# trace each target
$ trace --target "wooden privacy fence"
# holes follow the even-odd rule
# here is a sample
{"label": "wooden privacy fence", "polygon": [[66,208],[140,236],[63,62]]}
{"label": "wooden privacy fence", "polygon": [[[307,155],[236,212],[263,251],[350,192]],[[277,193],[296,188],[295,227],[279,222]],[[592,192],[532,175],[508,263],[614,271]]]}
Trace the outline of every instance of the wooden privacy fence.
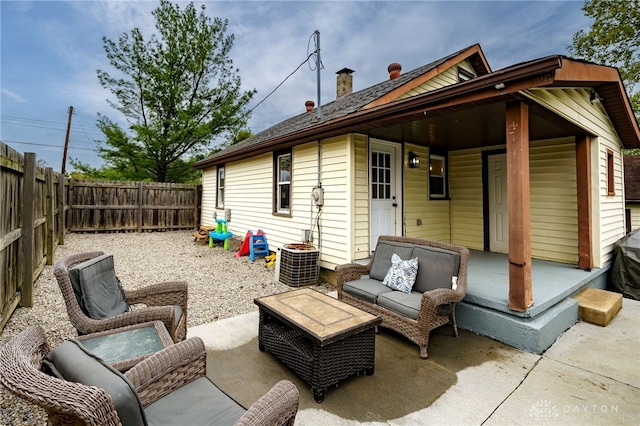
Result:
{"label": "wooden privacy fence", "polygon": [[90,180],[71,180],[69,187],[69,201],[67,221],[70,232],[101,231],[136,231],[190,229],[195,228],[199,221],[199,193],[197,185],[145,182],[97,181]]}
{"label": "wooden privacy fence", "polygon": [[74,232],[131,232],[197,229],[200,213],[201,185],[143,182],[97,181],[68,179],[48,168],[38,167],[35,153],[20,153],[0,141],[0,331],[18,305],[30,307],[33,303],[33,285],[46,264],[53,265],[54,251],[58,244],[64,244],[64,237],[67,230]]}
{"label": "wooden privacy fence", "polygon": [[0,142],[0,196],[2,213],[0,217],[0,326],[3,328],[13,311],[18,305],[31,306],[33,302],[33,284],[43,269],[45,264],[52,264],[54,251],[58,243],[64,244],[64,225],[65,181],[50,168],[44,168],[37,166],[35,153],[27,153],[23,155]]}

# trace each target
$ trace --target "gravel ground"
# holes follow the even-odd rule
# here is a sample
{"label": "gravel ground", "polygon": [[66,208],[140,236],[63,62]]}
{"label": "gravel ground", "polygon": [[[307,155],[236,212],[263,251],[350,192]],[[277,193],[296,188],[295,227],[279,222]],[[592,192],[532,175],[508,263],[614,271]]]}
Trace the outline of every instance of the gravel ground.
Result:
{"label": "gravel ground", "polygon": [[[233,251],[227,251],[218,246],[211,248],[194,243],[190,231],[176,231],[172,232],[88,234],[68,234],[65,238],[65,245],[56,247],[55,260],[74,254],[90,251],[101,251],[114,255],[116,273],[124,288],[134,288],[161,281],[187,281],[189,290],[187,327],[191,327],[257,310],[257,306],[252,302],[255,297],[291,290],[292,288],[275,281],[275,269],[260,258],[251,263],[247,255],[236,259]],[[28,325],[40,324],[46,332],[50,344],[53,348],[65,339],[76,335],[75,330],[69,323],[63,299],[54,276],[52,266],[46,266],[35,283],[33,308],[18,308],[13,314],[0,335],[0,346]],[[4,387],[0,387],[0,422],[4,425],[46,425],[46,415],[40,408],[12,395]],[[333,287],[323,283],[315,287],[322,292],[332,291]]]}

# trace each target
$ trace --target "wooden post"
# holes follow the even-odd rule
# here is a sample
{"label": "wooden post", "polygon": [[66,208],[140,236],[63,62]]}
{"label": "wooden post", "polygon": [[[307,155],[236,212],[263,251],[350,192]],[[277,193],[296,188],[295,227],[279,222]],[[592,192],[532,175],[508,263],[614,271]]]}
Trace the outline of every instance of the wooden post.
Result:
{"label": "wooden post", "polygon": [[593,268],[591,219],[592,213],[591,207],[590,160],[590,138],[587,134],[576,138],[576,169],[578,213],[578,248],[579,250],[578,267],[584,270],[590,270]]}
{"label": "wooden post", "polygon": [[67,193],[67,205],[68,209],[67,214],[67,227],[73,230],[74,226],[73,219],[73,188],[75,179],[71,178],[69,181],[69,185]]}
{"label": "wooden post", "polygon": [[142,182],[138,182],[138,205],[137,220],[138,224],[137,225],[137,229],[139,233],[142,232],[143,210],[143,186]]}
{"label": "wooden post", "polygon": [[36,162],[36,157],[35,153],[24,153],[24,165],[22,207],[22,243],[23,273],[21,291],[21,304],[25,307],[31,307],[33,303],[33,282],[34,260],[34,247],[35,243],[34,232],[35,202]]}
{"label": "wooden post", "polygon": [[53,170],[50,166],[45,169],[45,180],[46,194],[45,198],[46,202],[45,208],[46,220],[46,265],[53,265],[53,257],[56,240],[54,217],[54,185]]}
{"label": "wooden post", "polygon": [[57,188],[58,204],[57,202],[58,210],[57,220],[58,228],[58,239],[59,245],[64,245],[64,240],[66,232],[65,223],[65,183],[65,178],[63,174],[59,172],[58,177],[58,184]]}
{"label": "wooden post", "polygon": [[516,311],[523,312],[533,304],[531,281],[530,190],[529,157],[529,128],[528,105],[522,101],[507,102],[506,109],[506,125],[507,175],[507,189],[509,205],[508,211],[509,229],[509,308]]}

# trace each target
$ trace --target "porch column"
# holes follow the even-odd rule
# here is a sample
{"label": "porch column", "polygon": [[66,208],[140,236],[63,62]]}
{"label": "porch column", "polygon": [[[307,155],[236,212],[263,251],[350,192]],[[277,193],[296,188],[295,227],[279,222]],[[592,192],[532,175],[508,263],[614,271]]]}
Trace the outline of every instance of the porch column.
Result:
{"label": "porch column", "polygon": [[593,268],[591,219],[592,213],[591,209],[590,158],[590,142],[591,138],[587,135],[583,135],[576,138],[577,204],[578,226],[578,247],[579,251],[578,264],[579,268],[585,270],[590,270]]}
{"label": "porch column", "polygon": [[506,103],[506,146],[507,168],[508,217],[509,225],[509,297],[508,307],[512,310],[523,312],[533,304],[531,280],[530,192],[529,153],[529,126],[528,105],[520,101]]}

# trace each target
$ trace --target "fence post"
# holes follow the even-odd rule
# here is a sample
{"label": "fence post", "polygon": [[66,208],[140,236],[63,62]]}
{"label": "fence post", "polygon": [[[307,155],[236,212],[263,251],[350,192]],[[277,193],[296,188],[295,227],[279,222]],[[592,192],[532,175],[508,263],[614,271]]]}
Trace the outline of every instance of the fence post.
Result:
{"label": "fence post", "polygon": [[142,232],[143,210],[143,186],[142,182],[138,182],[138,212],[137,216],[138,228],[138,232],[140,233]]}
{"label": "fence post", "polygon": [[194,221],[194,230],[197,231],[199,230],[200,220],[200,205],[201,201],[200,198],[201,196],[200,185],[194,185],[195,196]]}
{"label": "fence post", "polygon": [[53,258],[55,242],[54,205],[54,193],[53,170],[50,166],[45,169],[45,181],[46,193],[45,197],[46,203],[45,207],[46,223],[46,265],[53,265]]}
{"label": "fence post", "polygon": [[66,232],[65,223],[65,204],[64,200],[65,190],[64,192],[65,185],[65,181],[63,173],[58,173],[58,185],[57,189],[58,199],[58,214],[57,218],[58,228],[58,239],[59,245],[64,245],[64,240]]}
{"label": "fence post", "polygon": [[23,280],[21,290],[21,305],[27,307],[31,307],[33,303],[33,295],[34,247],[35,243],[34,232],[35,200],[36,164],[36,157],[35,153],[24,153],[24,160],[23,190],[22,205],[22,234]]}
{"label": "fence post", "polygon": [[67,226],[72,229],[73,229],[73,193],[74,181],[75,181],[72,177],[69,182],[69,185],[67,193],[67,203],[68,207],[67,216]]}

